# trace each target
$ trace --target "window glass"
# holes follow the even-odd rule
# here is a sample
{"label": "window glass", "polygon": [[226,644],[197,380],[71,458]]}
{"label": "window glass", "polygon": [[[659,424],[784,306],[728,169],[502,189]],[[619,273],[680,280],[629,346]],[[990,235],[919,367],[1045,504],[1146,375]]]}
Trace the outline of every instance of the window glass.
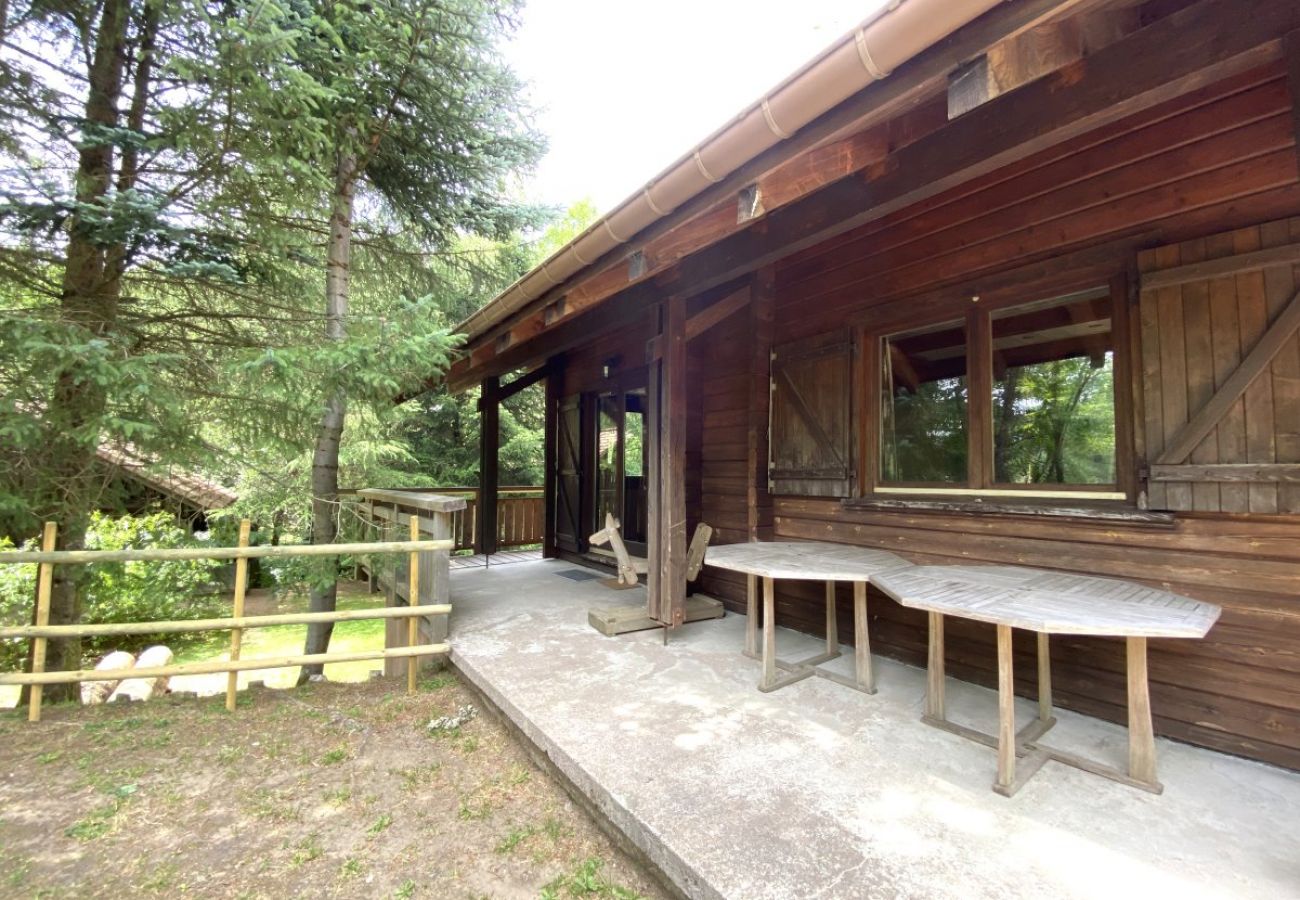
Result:
{"label": "window glass", "polygon": [[882,345],[883,389],[882,405],[881,462],[882,481],[896,483],[965,483],[967,479],[968,433],[967,406],[967,358],[965,334],[961,322],[886,337]]}
{"label": "window glass", "polygon": [[607,512],[617,518],[621,516],[620,501],[619,466],[622,454],[622,444],[619,425],[620,413],[619,394],[600,394],[597,403],[598,422],[597,429],[597,478],[596,527],[603,528]]}
{"label": "window glass", "polygon": [[993,352],[992,424],[995,482],[1006,484],[1113,484],[1115,480],[1115,423],[1110,294],[1102,289],[997,313],[992,320]]}

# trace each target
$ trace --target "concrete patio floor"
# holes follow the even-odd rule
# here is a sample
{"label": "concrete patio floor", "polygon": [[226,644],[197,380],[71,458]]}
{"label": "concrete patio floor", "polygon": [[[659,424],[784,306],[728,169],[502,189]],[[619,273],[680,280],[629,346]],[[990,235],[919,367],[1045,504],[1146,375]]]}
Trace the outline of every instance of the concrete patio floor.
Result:
{"label": "concrete patio floor", "polygon": [[[644,590],[611,591],[594,580],[576,582],[561,575],[578,567],[555,560],[453,572],[452,660],[683,893],[691,898],[1054,897],[1300,898],[1300,774],[1164,740],[1157,741],[1163,796],[1146,793],[1050,762],[1011,800],[992,793],[995,752],[921,723],[924,671],[877,656],[878,694],[869,697],[822,679],[809,679],[769,695],[756,691],[760,664],[742,656],[745,619],[739,615],[684,626],[664,647],[660,631],[605,638],[586,624],[589,607],[644,602]],[[1119,726],[1060,710],[1048,743],[1121,765],[1126,761],[1126,732]],[[996,693],[949,679],[947,708],[955,722],[995,730]],[[778,651],[787,658],[818,652],[821,641],[781,628]],[[1020,699],[1019,721],[1028,723],[1035,706]],[[848,674],[852,651],[831,664]]]}

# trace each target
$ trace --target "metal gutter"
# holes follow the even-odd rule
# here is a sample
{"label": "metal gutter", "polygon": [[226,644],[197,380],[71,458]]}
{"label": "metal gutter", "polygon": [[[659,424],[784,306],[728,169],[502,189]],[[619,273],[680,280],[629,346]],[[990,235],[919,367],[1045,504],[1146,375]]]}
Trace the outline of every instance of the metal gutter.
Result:
{"label": "metal gutter", "polygon": [[873,82],[887,77],[894,69],[1004,0],[893,0],[668,167],[646,185],[458,325],[456,330],[473,340],[569,279],[725,177]]}

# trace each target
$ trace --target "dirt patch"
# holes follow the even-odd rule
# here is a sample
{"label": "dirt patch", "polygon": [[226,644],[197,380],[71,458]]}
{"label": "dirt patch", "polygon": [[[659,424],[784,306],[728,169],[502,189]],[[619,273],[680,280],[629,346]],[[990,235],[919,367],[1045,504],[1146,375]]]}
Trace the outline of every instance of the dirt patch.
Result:
{"label": "dirt patch", "polygon": [[142,704],[82,708],[49,706],[42,722],[31,726],[16,712],[0,713],[0,897],[117,897],[139,895],[223,897],[399,897],[462,898],[665,897],[652,880],[602,834],[494,719],[477,713],[470,693],[450,674],[427,678],[415,697],[388,681],[365,684],[314,684],[290,691],[257,690],[241,693],[236,714],[225,713],[224,698],[169,697]]}

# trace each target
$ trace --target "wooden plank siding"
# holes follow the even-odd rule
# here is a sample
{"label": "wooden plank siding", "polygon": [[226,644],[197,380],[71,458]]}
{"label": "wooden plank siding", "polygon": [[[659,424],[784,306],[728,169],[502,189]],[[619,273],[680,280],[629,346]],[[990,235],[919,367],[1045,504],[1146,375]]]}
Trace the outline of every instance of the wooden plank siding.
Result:
{"label": "wooden plank siding", "polygon": [[[1159,290],[1155,303],[1140,303],[1136,282],[1141,273],[1292,243],[1299,233],[1300,183],[1292,108],[1282,65],[1271,65],[1226,80],[1086,134],[777,262],[772,331],[782,343],[854,326],[872,334],[961,316],[976,293],[986,305],[1022,303],[1128,278],[1134,283],[1131,306],[1116,336],[1132,363],[1131,420],[1116,432],[1133,444],[1134,466],[1152,458],[1234,369],[1300,283],[1300,266],[1284,265]],[[1151,642],[1152,700],[1158,734],[1300,769],[1300,515],[1300,484],[1154,483],[1148,487],[1152,507],[1186,510],[1167,526],[1073,520],[1045,523],[1027,517],[847,508],[834,498],[771,497],[773,538],[829,540],[889,549],[921,563],[1009,563],[1130,578],[1223,605],[1224,615],[1207,640]],[[757,473],[744,467],[746,402],[758,373],[739,317],[694,354],[708,374],[690,401],[699,409],[700,517],[719,528],[716,543],[747,539],[742,516]],[[1268,389],[1250,391],[1188,462],[1300,460],[1300,338],[1271,362]],[[1118,722],[1125,721],[1124,646],[1116,640],[1054,637],[1053,688],[1059,704]],[[920,666],[926,661],[926,619],[873,591],[870,600],[872,650]],[[954,621],[948,635],[949,674],[990,686],[997,684],[994,628]],[[824,635],[821,585],[781,584],[776,609],[780,624]],[[743,612],[744,578],[706,567],[700,588]],[[1017,690],[1030,696],[1036,688],[1032,636],[1016,636]],[[838,596],[839,634],[851,635],[852,598],[845,590]],[[1155,324],[1162,330],[1155,345],[1140,339]],[[872,408],[869,390],[859,405],[860,416]],[[1120,483],[1140,488],[1134,471]]]}
{"label": "wooden plank siding", "polygon": [[[1300,480],[1300,446],[1294,438],[1300,427],[1300,337],[1283,317],[1300,287],[1295,263],[1282,257],[1276,265],[1253,265],[1259,249],[1300,247],[1290,236],[1300,229],[1300,218],[1262,224],[1143,252],[1138,259],[1145,286],[1141,296],[1142,344],[1148,355],[1147,375],[1153,391],[1160,391],[1163,404],[1147,406],[1146,434],[1162,433],[1166,445],[1196,419],[1211,426],[1185,459],[1161,458],[1159,438],[1154,442],[1149,460],[1176,469],[1181,465],[1258,464],[1262,473],[1275,464],[1293,464]],[[1154,509],[1300,514],[1296,494],[1287,480],[1271,481],[1258,477],[1234,481],[1180,481],[1152,485]],[[1281,347],[1239,395],[1226,393],[1230,380],[1276,325]],[[1214,277],[1196,278],[1196,264],[1216,262]],[[1162,273],[1187,272],[1174,284],[1166,284]],[[1184,450],[1201,432],[1195,431],[1180,442]],[[1166,447],[1164,456],[1183,456],[1182,449]]]}

